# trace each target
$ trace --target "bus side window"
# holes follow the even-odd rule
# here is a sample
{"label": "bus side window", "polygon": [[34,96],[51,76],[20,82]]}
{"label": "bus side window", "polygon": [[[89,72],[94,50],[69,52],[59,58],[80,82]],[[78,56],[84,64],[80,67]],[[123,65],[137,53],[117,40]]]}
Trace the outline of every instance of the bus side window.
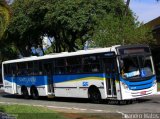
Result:
{"label": "bus side window", "polygon": [[26,72],[27,74],[25,75],[34,75],[34,69],[33,65],[34,67],[32,60],[31,62],[27,62],[27,68]]}
{"label": "bus side window", "polygon": [[93,64],[92,68],[92,72],[99,72],[99,68],[98,64]]}
{"label": "bus side window", "polygon": [[89,56],[84,56],[82,59],[83,71],[84,73],[88,73],[91,72],[91,62]]}
{"label": "bus side window", "polygon": [[50,69],[50,65],[51,64],[47,63],[45,64],[44,65],[44,73],[46,74],[50,74],[51,73]]}
{"label": "bus side window", "polygon": [[24,75],[24,71],[26,70],[26,67],[24,62],[20,63],[18,63],[18,71],[17,75]]}
{"label": "bus side window", "polygon": [[55,59],[55,71],[54,69],[55,73],[56,74],[65,74],[66,71],[65,70],[66,67],[65,60],[64,58],[58,58],[60,59]]}
{"label": "bus side window", "polygon": [[44,74],[43,73],[43,70],[42,61],[40,61],[38,62],[39,66],[38,68],[39,74],[40,75]]}
{"label": "bus side window", "polygon": [[16,76],[16,72],[17,68],[16,70],[16,64],[11,64],[11,72],[13,76]]}
{"label": "bus side window", "polygon": [[95,56],[95,57],[92,62],[92,72],[101,72],[102,71],[101,68],[100,62],[101,60],[99,56]]}
{"label": "bus side window", "polygon": [[70,57],[66,59],[67,61],[67,67],[66,65],[67,68],[66,73],[72,73],[72,74],[76,73],[80,73],[81,71],[81,58],[78,56],[74,57]]}
{"label": "bus side window", "polygon": [[40,71],[39,68],[40,64],[39,66],[39,61],[33,61],[33,63],[32,74],[36,76],[36,75],[40,75],[39,72]]}
{"label": "bus side window", "polygon": [[11,76],[12,74],[12,67],[10,63],[8,66],[8,75]]}
{"label": "bus side window", "polygon": [[111,58],[108,58],[104,60],[105,64],[105,72],[108,73],[116,73],[117,69],[116,63],[115,59]]}
{"label": "bus side window", "polygon": [[4,73],[5,75],[9,75],[9,64],[4,64]]}
{"label": "bus side window", "polygon": [[4,74],[6,77],[7,73],[7,66],[8,65],[4,64]]}
{"label": "bus side window", "polygon": [[88,56],[84,56],[84,58],[82,60],[83,71],[87,73],[96,73],[101,71],[100,61],[100,57],[99,57],[95,55],[92,55]]}

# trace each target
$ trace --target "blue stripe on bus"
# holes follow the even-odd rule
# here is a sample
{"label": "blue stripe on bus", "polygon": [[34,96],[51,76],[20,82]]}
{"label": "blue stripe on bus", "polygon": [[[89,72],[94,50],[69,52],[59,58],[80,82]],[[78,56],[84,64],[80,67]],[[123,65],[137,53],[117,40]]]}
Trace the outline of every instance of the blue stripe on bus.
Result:
{"label": "blue stripe on bus", "polygon": [[144,81],[135,82],[131,82],[126,80],[121,77],[120,80],[128,86],[130,90],[140,90],[152,87],[154,80],[156,80],[156,76],[154,76],[148,80]]}
{"label": "blue stripe on bus", "polygon": [[18,85],[22,85],[29,86],[33,85],[38,86],[46,85],[47,84],[46,80],[47,82],[46,78],[47,80],[47,76],[25,76],[11,77],[5,76],[5,80],[10,81],[8,82],[12,82],[13,79],[13,82],[17,84]]}
{"label": "blue stripe on bus", "polygon": [[[10,81],[8,82],[12,82],[12,81],[18,85],[24,85],[29,86],[34,85],[36,86],[47,85],[47,77],[49,76],[19,76],[15,77],[5,76],[5,80]],[[100,79],[101,78],[105,77],[105,74],[103,73],[98,73],[96,74],[85,74],[69,75],[58,75],[52,76],[53,78],[53,82],[55,83],[59,83],[69,81],[74,81],[79,80],[83,78],[84,78],[84,80],[88,78],[92,78],[92,77]]]}
{"label": "blue stripe on bus", "polygon": [[139,86],[129,86],[129,89],[132,90],[139,90],[146,89],[152,87],[152,83],[148,84]]}
{"label": "blue stripe on bus", "polygon": [[97,73],[99,74],[84,74],[70,75],[57,75],[53,76],[54,82],[55,83],[59,83],[68,81],[72,81],[84,78],[94,77],[98,78],[102,78],[106,76],[102,73]]}
{"label": "blue stripe on bus", "polygon": [[[36,86],[47,85],[47,76],[31,76],[13,77],[5,76],[5,80],[10,81],[8,82],[12,82],[12,80],[18,85],[24,85],[29,86],[34,85]],[[100,73],[96,74],[85,74],[81,75],[83,74],[71,75],[57,75],[53,76],[54,82],[55,83],[59,83],[68,81],[72,81],[76,80],[75,81],[80,79],[84,79],[85,81],[85,78],[93,78],[91,77],[101,78],[105,77],[105,74],[103,73]],[[150,79],[146,81],[134,82],[127,81],[125,80],[121,77],[120,80],[124,83],[130,88],[128,89],[135,90],[139,90],[149,88],[153,85],[154,80],[156,80],[156,77],[155,76]],[[106,76],[106,78],[111,78],[108,76]]]}

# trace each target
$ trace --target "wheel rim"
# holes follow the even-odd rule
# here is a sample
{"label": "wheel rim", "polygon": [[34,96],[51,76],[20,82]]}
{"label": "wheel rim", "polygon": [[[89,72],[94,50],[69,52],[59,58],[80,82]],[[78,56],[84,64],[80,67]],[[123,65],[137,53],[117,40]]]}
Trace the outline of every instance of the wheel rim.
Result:
{"label": "wheel rim", "polygon": [[89,92],[91,93],[89,95],[92,102],[99,103],[101,98],[99,91],[94,90]]}
{"label": "wheel rim", "polygon": [[22,94],[24,98],[28,98],[29,97],[28,94],[27,90],[25,88],[23,91],[22,89]]}
{"label": "wheel rim", "polygon": [[32,89],[32,93],[31,93],[33,98],[36,99],[40,96],[38,96],[38,91],[37,93],[36,89]]}
{"label": "wheel rim", "polygon": [[98,101],[100,97],[99,98],[99,93],[95,92],[94,93],[93,92],[91,96],[93,97],[90,97],[94,100],[92,101]]}

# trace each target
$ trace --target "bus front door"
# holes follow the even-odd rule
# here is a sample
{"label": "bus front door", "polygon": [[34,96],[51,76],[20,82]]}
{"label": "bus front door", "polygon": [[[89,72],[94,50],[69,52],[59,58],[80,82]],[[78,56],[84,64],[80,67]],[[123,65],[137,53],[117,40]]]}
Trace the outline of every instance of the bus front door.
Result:
{"label": "bus front door", "polygon": [[116,98],[117,97],[116,94],[116,87],[115,82],[117,75],[116,77],[117,71],[116,59],[114,58],[105,58],[104,61],[104,66],[105,70],[104,68],[106,79],[106,87],[107,97],[110,98]]}
{"label": "bus front door", "polygon": [[47,85],[48,95],[53,95],[54,93],[54,88],[53,75],[53,63],[51,62],[47,62],[49,63],[44,63],[44,69],[47,76]]}

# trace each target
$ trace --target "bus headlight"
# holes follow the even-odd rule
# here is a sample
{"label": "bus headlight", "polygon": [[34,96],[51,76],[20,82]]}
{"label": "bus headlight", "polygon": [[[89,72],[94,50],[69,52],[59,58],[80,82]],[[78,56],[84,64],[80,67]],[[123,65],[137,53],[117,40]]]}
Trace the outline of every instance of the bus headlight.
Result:
{"label": "bus headlight", "polygon": [[125,89],[129,90],[128,86],[124,83],[122,81],[122,85],[124,88]]}
{"label": "bus headlight", "polygon": [[152,86],[154,87],[156,85],[157,81],[155,79],[152,84],[154,84]]}

